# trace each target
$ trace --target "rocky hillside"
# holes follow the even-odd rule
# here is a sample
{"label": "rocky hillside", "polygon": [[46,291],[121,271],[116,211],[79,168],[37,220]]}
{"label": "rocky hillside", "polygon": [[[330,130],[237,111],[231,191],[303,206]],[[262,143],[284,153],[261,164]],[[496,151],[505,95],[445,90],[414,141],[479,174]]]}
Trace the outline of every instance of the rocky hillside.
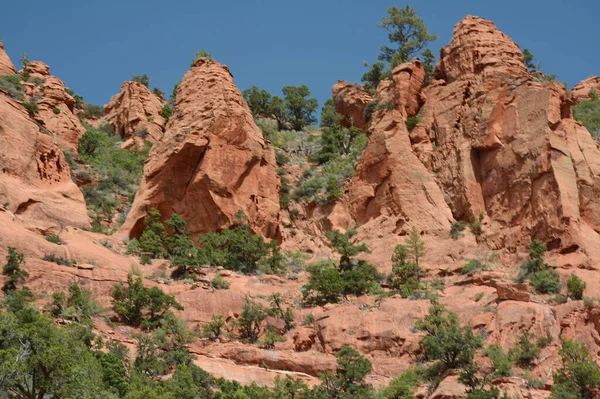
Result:
{"label": "rocky hillside", "polygon": [[[179,378],[179,368],[193,363],[215,377],[278,388],[284,376],[316,388],[311,394],[337,383],[345,395],[313,397],[372,397],[371,385],[384,397],[461,398],[481,390],[494,397],[545,398],[556,383],[568,340],[581,341],[590,353],[580,359],[597,364],[600,352],[600,228],[600,150],[585,125],[573,119],[573,107],[597,100],[598,77],[585,80],[570,91],[551,77],[527,69],[520,47],[486,19],[468,16],[456,25],[451,42],[443,48],[433,76],[419,59],[400,64],[371,92],[361,85],[339,81],[332,88],[333,109],[340,115],[336,125],[290,131],[273,115],[253,115],[228,68],[204,54],[197,58],[178,86],[169,118],[163,112],[166,102],[139,82],[125,82],[103,111],[90,114],[42,62],[28,62],[19,74],[0,44],[0,234],[0,260],[22,252],[26,278],[4,273],[2,283],[27,286],[35,296],[35,305],[57,325],[83,325],[111,345],[97,353],[111,353],[119,344],[130,351],[117,364],[154,382]],[[73,292],[73,281],[105,310],[92,313],[87,307],[71,305],[56,292]],[[326,154],[327,129],[353,135],[343,154]],[[368,370],[351,382],[343,379],[349,357],[351,365],[369,364]],[[151,303],[132,312],[135,275],[140,278],[135,290]],[[144,344],[159,353],[148,366]],[[4,288],[6,313],[16,292]],[[415,396],[400,396],[401,385]]]}

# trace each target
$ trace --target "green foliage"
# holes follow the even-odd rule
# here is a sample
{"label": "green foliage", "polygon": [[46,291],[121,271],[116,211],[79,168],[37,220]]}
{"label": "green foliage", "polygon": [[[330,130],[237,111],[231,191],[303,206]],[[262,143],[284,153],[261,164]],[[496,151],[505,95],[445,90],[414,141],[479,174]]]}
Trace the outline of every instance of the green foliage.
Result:
{"label": "green foliage", "polygon": [[345,283],[340,273],[333,262],[318,262],[308,266],[307,271],[310,275],[308,284],[304,285],[302,289],[304,300],[309,300],[318,303],[334,303],[338,301],[345,291]]}
{"label": "green foliage", "polygon": [[271,99],[271,94],[265,90],[260,89],[256,86],[252,86],[251,88],[244,90],[242,94],[251,111],[252,115],[255,117],[270,117]]}
{"label": "green foliage", "polygon": [[306,315],[302,323],[303,326],[307,326],[312,324],[313,322],[314,324],[314,315],[311,313],[310,313]]}
{"label": "green foliage", "polygon": [[287,86],[283,87],[282,91],[284,95],[285,103],[285,107],[288,113],[289,120],[294,130],[301,130],[306,126],[317,121],[313,114],[314,114],[318,106],[317,98],[306,98],[310,95],[310,91],[306,85],[302,85],[300,86]]}
{"label": "green foliage", "polygon": [[215,266],[222,266],[230,270],[251,274],[256,272],[259,267],[258,262],[269,253],[269,247],[265,242],[262,236],[253,234],[245,216],[243,213],[237,213],[236,222],[233,227],[224,229],[220,232],[211,232],[197,236],[202,248],[201,255],[203,258],[203,263]]}
{"label": "green foliage", "polygon": [[149,151],[149,147],[130,151],[120,148],[120,137],[113,134],[104,125],[97,129],[88,125],[86,131],[78,141],[80,161],[90,166],[88,172],[92,174],[99,183],[85,186],[83,191],[88,209],[92,211],[94,219],[100,220],[105,219],[112,220],[116,211],[125,212],[133,198],[136,192],[141,179],[144,163]]}
{"label": "green foliage", "polygon": [[432,301],[429,313],[425,318],[416,322],[415,329],[426,332],[426,336],[422,338],[419,344],[423,350],[427,359],[439,361],[441,368],[446,370],[463,367],[471,363],[476,350],[482,347],[483,341],[480,336],[475,336],[472,329],[467,326],[461,326],[456,315],[451,312],[447,312],[443,305],[440,304],[436,301]]}
{"label": "green foliage", "polygon": [[86,117],[93,117],[100,118],[104,116],[104,107],[102,106],[89,104],[85,104],[84,112]]}
{"label": "green foliage", "polygon": [[482,253],[478,253],[476,257],[472,259],[468,259],[464,266],[461,270],[461,274],[466,274],[481,271],[488,271],[492,269],[492,264],[496,259],[496,254],[492,252],[493,253],[480,252]]}
{"label": "green foliage", "polygon": [[172,115],[173,110],[170,104],[169,103],[165,103],[159,114],[165,121],[165,123],[169,120]]}
{"label": "green foliage", "polygon": [[260,347],[266,349],[272,349],[274,348],[276,343],[279,342],[283,342],[284,338],[280,335],[277,334],[270,330],[269,330],[265,333],[264,337],[260,343]]}
{"label": "green foliage", "polygon": [[183,307],[171,296],[166,294],[157,287],[148,288],[144,287],[142,278],[139,276],[135,277],[131,272],[127,278],[127,285],[120,282],[114,285],[112,293],[114,311],[120,317],[122,321],[130,325],[135,326],[142,325],[149,328],[156,327],[162,320],[170,308],[174,308],[183,311]]}
{"label": "green foliage", "polygon": [[60,110],[58,107],[54,107],[53,109],[53,113],[56,115],[60,114],[61,111]]}
{"label": "green foliage", "polygon": [[203,332],[203,336],[212,340],[217,340],[221,336],[222,330],[225,325],[225,322],[222,315],[213,315],[212,320],[208,323],[204,324],[202,327]]}
{"label": "green foliage", "polygon": [[533,72],[538,71],[540,66],[539,63],[532,53],[526,48],[523,51],[523,53],[524,63],[527,68],[529,72]]}
{"label": "green foliage", "polygon": [[367,375],[373,370],[370,361],[360,355],[357,351],[350,347],[345,345],[336,353],[337,363],[336,373],[326,372],[320,376],[321,384],[316,388],[317,394],[317,398],[325,397],[326,398],[368,398],[372,396],[372,388],[365,380]]}
{"label": "green foliage", "polygon": [[212,55],[206,51],[202,49],[196,53],[196,54],[193,60],[192,59],[191,67],[193,67],[196,62],[201,59],[204,58],[211,60],[213,59]]}
{"label": "green foliage", "polygon": [[158,88],[154,87],[152,91],[153,93],[154,94],[161,99],[165,98],[164,97],[164,92]]}
{"label": "green foliage", "polygon": [[503,352],[502,348],[496,345],[492,345],[484,349],[483,354],[490,358],[492,362],[492,366],[494,370],[493,374],[495,378],[507,377],[511,376],[512,372],[512,362],[509,356]]}
{"label": "green foliage", "polygon": [[258,262],[258,270],[266,274],[275,274],[280,276],[284,275],[287,269],[285,262],[286,258],[284,254],[282,254],[280,249],[276,242],[277,241],[272,240],[267,246],[267,254],[261,258]]}
{"label": "green foliage", "polygon": [[[364,65],[370,69],[362,75],[361,80],[364,84],[364,88],[372,95],[374,95],[375,91],[379,84],[381,80],[389,79],[391,74],[385,70],[386,66],[384,62],[377,62],[370,65],[366,63]],[[371,116],[373,109],[368,113],[365,109],[365,117],[364,115],[365,122],[369,120]]]}
{"label": "green foliage", "polygon": [[269,297],[270,305],[269,314],[275,317],[284,321],[285,325],[285,332],[292,330],[295,326],[295,318],[293,313],[292,308],[288,307],[284,310],[283,306],[284,304],[284,300],[283,296],[279,293],[274,293]]}
{"label": "green foliage", "polygon": [[143,85],[148,88],[149,86],[149,77],[147,74],[144,74],[140,75],[134,75],[131,77],[131,81],[139,83]]}
{"label": "green foliage", "polygon": [[285,209],[289,208],[290,202],[290,197],[291,191],[290,180],[286,177],[281,175],[280,179],[281,183],[280,192],[280,206]]}
{"label": "green foliage", "polygon": [[581,101],[572,107],[573,115],[574,119],[581,122],[587,129],[590,133],[593,139],[600,142],[600,101],[596,92],[592,89],[590,92],[590,99]]}
{"label": "green foliage", "polygon": [[522,367],[531,367],[534,361],[539,358],[540,353],[540,349],[538,347],[531,339],[536,338],[530,334],[526,331],[523,331],[519,337],[518,337],[514,347],[510,350],[509,355],[512,360]]}
{"label": "green foliage", "polygon": [[430,80],[433,75],[433,74],[435,67],[435,56],[431,50],[427,48],[423,50],[421,54],[423,59],[422,58],[422,63],[426,73],[425,80],[425,84],[427,84]]}
{"label": "green foliage", "polygon": [[365,107],[364,116],[364,120],[365,122],[369,122],[373,114],[377,108],[379,104],[379,102],[375,100],[373,100]]}
{"label": "green foliage", "polygon": [[459,221],[454,222],[451,224],[450,237],[455,240],[456,240],[461,237],[462,237],[464,231],[466,227],[467,226],[465,222],[459,220]]}
{"label": "green foliage", "polygon": [[23,101],[23,105],[26,110],[27,110],[28,114],[32,117],[39,113],[39,107],[38,103],[32,100],[30,101]]}
{"label": "green foliage", "polygon": [[580,278],[573,273],[572,273],[567,281],[567,292],[569,297],[576,300],[580,300],[583,299],[583,294],[586,287],[586,283]]}
{"label": "green foliage", "polygon": [[596,362],[589,353],[587,348],[583,342],[577,342],[570,340],[563,340],[561,349],[559,353],[562,360],[562,366],[553,375],[554,384],[551,389],[552,392],[551,399],[590,399],[595,398],[600,388],[600,371]]}
{"label": "green foliage", "polygon": [[482,235],[483,231],[483,226],[482,222],[484,217],[484,213],[482,211],[477,218],[473,215],[471,215],[470,220],[468,226],[471,231],[475,236],[477,238],[478,238]]}
{"label": "green foliage", "polygon": [[12,291],[16,290],[18,286],[21,286],[29,276],[29,273],[21,268],[21,267],[25,265],[24,254],[17,252],[16,248],[8,246],[8,254],[6,258],[6,263],[3,267],[2,271],[2,275],[7,277],[7,279],[3,285],[2,290],[5,295]]}
{"label": "green foliage", "polygon": [[420,382],[420,377],[412,369],[404,372],[392,380],[389,385],[382,390],[381,395],[381,399],[415,399],[414,391]]}
{"label": "green foliage", "polygon": [[547,250],[546,246],[537,240],[535,239],[529,247],[529,258],[524,262],[518,279],[522,280],[523,279],[528,278],[535,289],[539,292],[545,294],[558,293],[561,288],[560,279],[558,274],[554,269],[550,268],[548,264],[544,262],[543,255]]}
{"label": "green foliage", "polygon": [[389,16],[383,18],[383,20],[377,25],[388,32],[388,37],[390,42],[393,47],[387,46],[382,46],[379,60],[389,62],[391,69],[402,63],[408,62],[420,52],[424,50],[428,43],[437,39],[436,35],[430,34],[422,19],[417,15],[416,11],[408,5],[404,8],[390,7],[387,11]]}
{"label": "green foliage", "polygon": [[0,77],[0,89],[6,91],[10,97],[16,100],[22,101],[24,97],[24,88],[21,83],[20,79],[18,75],[5,75]]}
{"label": "green foliage", "polygon": [[62,328],[56,327],[52,321],[30,307],[16,312],[10,310],[0,312],[0,391],[9,397],[20,398],[115,398],[110,389],[103,381],[104,372],[101,364],[93,353],[81,338],[81,329],[76,325],[68,325]]}
{"label": "green foliage", "polygon": [[420,114],[418,114],[407,118],[406,122],[406,126],[409,132],[410,132],[421,122],[421,118]]}
{"label": "green foliage", "polygon": [[321,111],[321,137],[320,141],[321,147],[318,152],[310,156],[309,159],[322,165],[337,156],[347,156],[351,154],[355,147],[355,142],[359,136],[363,134],[361,130],[355,127],[345,128],[340,125],[345,116],[336,112],[333,100],[329,99],[326,102]]}
{"label": "green foliage", "polygon": [[332,154],[328,161],[317,167],[305,171],[292,195],[293,199],[297,201],[315,202],[321,205],[335,202],[343,197],[345,184],[349,181],[355,173],[358,162],[362,152],[366,145],[366,135],[360,134],[354,139],[352,152],[348,155],[343,157],[336,154]]}
{"label": "green foliage", "polygon": [[303,294],[305,300],[312,301],[319,303],[326,302],[337,302],[341,296],[351,294],[359,296],[369,292],[380,278],[376,268],[362,260],[356,260],[355,256],[362,252],[370,252],[365,244],[356,244],[352,240],[357,233],[354,229],[343,233],[337,230],[333,230],[326,233],[330,246],[341,256],[337,265],[332,262],[322,262],[311,265],[306,269],[310,274],[309,283],[302,287]]}
{"label": "green foliage", "polygon": [[55,263],[59,265],[67,266],[71,266],[75,265],[75,262],[71,260],[52,253],[53,254],[46,254],[42,259],[42,260]]}
{"label": "green foliage", "polygon": [[260,304],[249,298],[246,298],[245,304],[238,320],[239,329],[241,338],[247,339],[249,343],[256,343],[262,332],[264,327],[264,321],[268,315],[267,309]]}
{"label": "green foliage", "polygon": [[415,293],[420,287],[420,276],[419,259],[425,255],[425,245],[414,226],[409,230],[409,234],[405,241],[405,244],[396,246],[392,258],[392,273],[390,277],[390,288],[399,291],[403,297],[407,297]]}
{"label": "green foliage", "polygon": [[52,316],[74,321],[85,322],[91,324],[92,318],[101,313],[102,309],[91,297],[91,291],[83,289],[75,282],[68,287],[68,297],[62,292],[53,292],[52,299],[47,309]]}
{"label": "green foliage", "polygon": [[229,289],[230,285],[230,283],[222,278],[220,275],[216,275],[211,281],[211,287],[212,287],[217,290],[224,290]]}

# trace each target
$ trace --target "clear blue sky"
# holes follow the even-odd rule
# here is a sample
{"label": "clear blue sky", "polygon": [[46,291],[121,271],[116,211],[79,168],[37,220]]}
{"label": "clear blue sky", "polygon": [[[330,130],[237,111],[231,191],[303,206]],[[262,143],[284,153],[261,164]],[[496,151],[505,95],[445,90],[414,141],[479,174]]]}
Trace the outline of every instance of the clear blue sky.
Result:
{"label": "clear blue sky", "polygon": [[[240,90],[255,85],[279,95],[284,85],[307,84],[321,105],[331,94],[331,86],[339,79],[359,81],[364,70],[363,61],[375,62],[380,46],[387,43],[386,33],[376,26],[391,5],[403,6],[407,3],[378,0],[235,0],[188,1],[124,0],[87,1],[61,0],[52,2],[39,0],[26,5],[18,1],[4,2],[0,19],[0,34],[9,55],[17,66],[22,52],[28,52],[30,59],[48,62],[52,72],[90,103],[105,104],[133,74],[148,73],[152,87],[158,87],[168,94],[190,66],[190,62],[197,50],[206,49],[217,60],[229,66]],[[410,1],[428,26],[440,38],[430,46],[435,53],[450,40],[453,27],[466,14],[489,18],[523,48],[528,47],[541,62],[543,72],[556,74],[571,86],[593,74],[600,74],[600,54],[597,50],[600,36],[600,0],[509,0],[499,1],[477,0]]]}

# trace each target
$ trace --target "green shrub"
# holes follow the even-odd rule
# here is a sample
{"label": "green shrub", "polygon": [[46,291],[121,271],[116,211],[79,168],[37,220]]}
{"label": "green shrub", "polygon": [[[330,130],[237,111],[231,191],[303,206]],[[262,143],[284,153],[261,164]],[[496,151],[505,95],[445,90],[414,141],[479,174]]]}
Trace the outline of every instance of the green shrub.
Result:
{"label": "green shrub", "polygon": [[216,340],[221,336],[222,330],[225,325],[225,322],[222,315],[212,315],[212,320],[208,323],[204,324],[202,327],[203,332],[203,336],[212,340]]}
{"label": "green shrub", "polygon": [[159,114],[165,121],[165,123],[169,120],[172,115],[173,110],[170,104],[166,103],[165,103]]}
{"label": "green shrub", "polygon": [[191,66],[193,67],[194,65],[199,59],[204,58],[211,60],[213,59],[212,55],[204,50],[199,50],[192,61]]}
{"label": "green shrub", "polygon": [[45,237],[46,240],[52,243],[59,245],[65,244],[65,242],[57,235],[51,235]]}
{"label": "green shrub", "polygon": [[10,97],[16,100],[22,101],[24,97],[24,88],[21,83],[18,75],[5,75],[0,77],[0,89],[6,91]]}
{"label": "green shrub", "polygon": [[304,285],[302,289],[304,300],[314,301],[316,303],[334,303],[338,301],[345,291],[345,283],[340,273],[332,262],[320,262],[309,265],[306,269],[310,276],[308,284]]}
{"label": "green shrub", "polygon": [[546,270],[530,273],[528,277],[533,287],[539,292],[543,294],[547,294],[558,293],[561,288],[560,279],[558,273],[553,269]]}
{"label": "green shrub", "polygon": [[102,106],[95,105],[89,104],[85,104],[85,106],[84,113],[86,117],[97,117],[99,118],[104,116],[104,107]]}
{"label": "green shrub", "polygon": [[131,272],[127,277],[127,284],[120,282],[114,285],[112,293],[113,307],[116,314],[120,317],[122,321],[130,325],[135,326],[143,325],[145,327],[153,328],[159,325],[162,320],[166,315],[168,310],[172,308],[183,311],[183,307],[176,301],[174,297],[166,294],[157,287],[148,288],[144,287],[142,278],[139,276],[135,277]]}
{"label": "green shrub", "polygon": [[275,150],[276,156],[276,161],[278,165],[285,165],[290,163],[290,158],[283,152]]}
{"label": "green shrub", "polygon": [[302,323],[303,327],[304,326],[312,325],[313,324],[315,319],[313,314],[311,313],[310,313],[306,315]]}
{"label": "green shrub", "polygon": [[344,345],[335,355],[337,359],[337,366],[335,374],[327,372],[319,376],[322,382],[316,389],[317,398],[362,398],[366,399],[373,396],[372,387],[366,383],[366,377],[372,370],[372,366],[369,360],[363,357],[355,350],[348,346]]}
{"label": "green shrub", "polygon": [[154,94],[161,99],[165,98],[164,97],[164,92],[158,88],[154,87],[152,91],[153,93]]}
{"label": "green shrub", "polygon": [[573,273],[572,273],[567,281],[567,288],[568,296],[573,299],[578,300],[583,299],[583,294],[586,287],[586,283],[581,279]]}
{"label": "green shrub", "polygon": [[419,344],[422,348],[427,359],[439,361],[442,368],[447,369],[461,368],[471,363],[476,350],[482,347],[483,343],[483,339],[479,336],[474,335],[472,328],[465,326],[461,326],[456,315],[451,312],[447,312],[443,305],[440,304],[436,301],[432,301],[429,313],[425,318],[416,322],[415,329],[426,332],[426,335],[421,340]]}
{"label": "green shrub", "polygon": [[579,103],[572,107],[574,119],[583,123],[590,133],[594,140],[599,141],[600,139],[600,99],[599,101],[596,91],[590,91],[590,99],[581,101]]}
{"label": "green shrub", "polygon": [[75,265],[76,262],[73,261],[62,257],[55,254],[46,254],[42,259],[42,260],[55,263],[59,265],[67,266],[71,266]]}
{"label": "green shrub", "polygon": [[58,107],[54,107],[53,109],[53,113],[56,115],[60,114],[61,111],[60,110]]}
{"label": "green shrub", "polygon": [[289,207],[290,203],[290,198],[291,190],[290,181],[287,177],[283,176],[280,179],[281,183],[280,192],[280,206],[285,209]]}
{"label": "green shrub", "polygon": [[31,117],[33,117],[37,114],[39,113],[39,105],[34,101],[25,101],[24,100],[23,105]]}
{"label": "green shrub", "polygon": [[421,118],[420,114],[418,114],[411,117],[408,117],[406,121],[406,126],[409,132],[410,132],[421,122]]}
{"label": "green shrub", "polygon": [[420,289],[420,276],[419,259],[425,255],[425,246],[414,226],[410,231],[404,245],[400,245],[396,246],[392,259],[392,273],[389,278],[390,288],[399,292],[404,297],[410,296]]}
{"label": "green shrub", "polygon": [[511,376],[512,372],[512,363],[509,356],[505,354],[500,346],[492,345],[484,349],[483,353],[490,358],[492,362],[492,366],[494,370],[494,375],[496,378],[507,377]]}
{"label": "green shrub", "polygon": [[230,283],[222,278],[220,275],[216,275],[211,281],[211,285],[214,289],[219,290],[224,290],[229,289],[230,285]]}
{"label": "green shrub", "polygon": [[551,334],[550,333],[546,333],[548,334],[544,337],[538,337],[537,341],[536,342],[537,347],[541,349],[546,347],[553,342],[553,338]]}
{"label": "green shrub", "polygon": [[245,304],[238,320],[238,324],[241,338],[245,338],[251,343],[256,343],[264,328],[264,321],[268,315],[267,311],[263,306],[247,297]]}
{"label": "green shrub", "polygon": [[3,285],[2,290],[5,295],[16,290],[18,286],[22,285],[29,276],[29,273],[21,268],[21,267],[25,265],[24,254],[17,252],[16,248],[8,246],[8,254],[6,258],[6,264],[3,266],[2,273],[7,279]]}
{"label": "green shrub", "polygon": [[268,330],[265,334],[263,339],[260,344],[260,347],[266,349],[272,349],[275,347],[275,343],[284,341],[284,338],[280,335],[277,334],[270,330]]}
{"label": "green shrub", "polygon": [[474,234],[476,238],[478,238],[482,235],[483,231],[483,226],[482,222],[484,217],[484,213],[482,211],[476,219],[474,215],[471,215],[470,220],[468,226],[473,234]]}
{"label": "green shrub", "polygon": [[131,81],[139,83],[143,85],[148,88],[149,86],[149,77],[147,74],[144,74],[140,75],[134,75],[132,76]]}
{"label": "green shrub", "polygon": [[562,360],[562,366],[553,375],[554,384],[551,388],[552,393],[551,398],[556,399],[595,398],[600,388],[600,371],[597,363],[594,358],[590,355],[586,346],[583,342],[577,342],[570,340],[563,340],[561,349],[559,353]]}
{"label": "green shrub", "polygon": [[467,226],[465,222],[459,220],[459,221],[454,222],[451,224],[450,237],[455,240],[463,236],[463,231],[464,231],[466,227]]}
{"label": "green shrub", "polygon": [[67,297],[64,292],[54,292],[52,296],[52,300],[48,307],[49,313],[56,317],[61,317],[65,319],[83,322],[84,321],[91,324],[93,318],[102,312],[102,308],[93,300],[91,291],[83,289],[75,282],[68,287],[69,296]]}
{"label": "green shrub", "polygon": [[364,121],[368,123],[370,120],[375,110],[378,109],[379,102],[375,100],[373,100],[365,107],[364,114]]}
{"label": "green shrub", "polygon": [[539,358],[540,350],[535,343],[530,340],[536,338],[526,331],[523,331],[519,337],[518,337],[514,347],[510,350],[509,354],[510,358],[522,367],[531,367],[534,361]]}

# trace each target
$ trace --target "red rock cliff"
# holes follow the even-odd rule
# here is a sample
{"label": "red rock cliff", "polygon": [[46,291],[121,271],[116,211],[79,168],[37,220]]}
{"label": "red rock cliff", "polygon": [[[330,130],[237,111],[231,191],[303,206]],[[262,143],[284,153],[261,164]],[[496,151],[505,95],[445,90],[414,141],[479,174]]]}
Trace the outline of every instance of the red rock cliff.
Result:
{"label": "red rock cliff", "polygon": [[204,232],[216,230],[229,226],[238,210],[244,211],[255,231],[269,237],[278,236],[279,208],[279,179],[277,175],[274,151],[265,142],[227,67],[209,59],[200,59],[185,75],[178,89],[174,113],[161,140],[154,145],[144,170],[144,177],[126,222],[121,231],[133,236],[140,234],[146,212],[150,207],[156,207],[167,217],[174,212],[182,215],[193,232]]}
{"label": "red rock cliff", "polygon": [[0,76],[3,75],[9,75],[16,74],[16,70],[13,64],[4,49],[4,47],[2,42],[0,39]]}

